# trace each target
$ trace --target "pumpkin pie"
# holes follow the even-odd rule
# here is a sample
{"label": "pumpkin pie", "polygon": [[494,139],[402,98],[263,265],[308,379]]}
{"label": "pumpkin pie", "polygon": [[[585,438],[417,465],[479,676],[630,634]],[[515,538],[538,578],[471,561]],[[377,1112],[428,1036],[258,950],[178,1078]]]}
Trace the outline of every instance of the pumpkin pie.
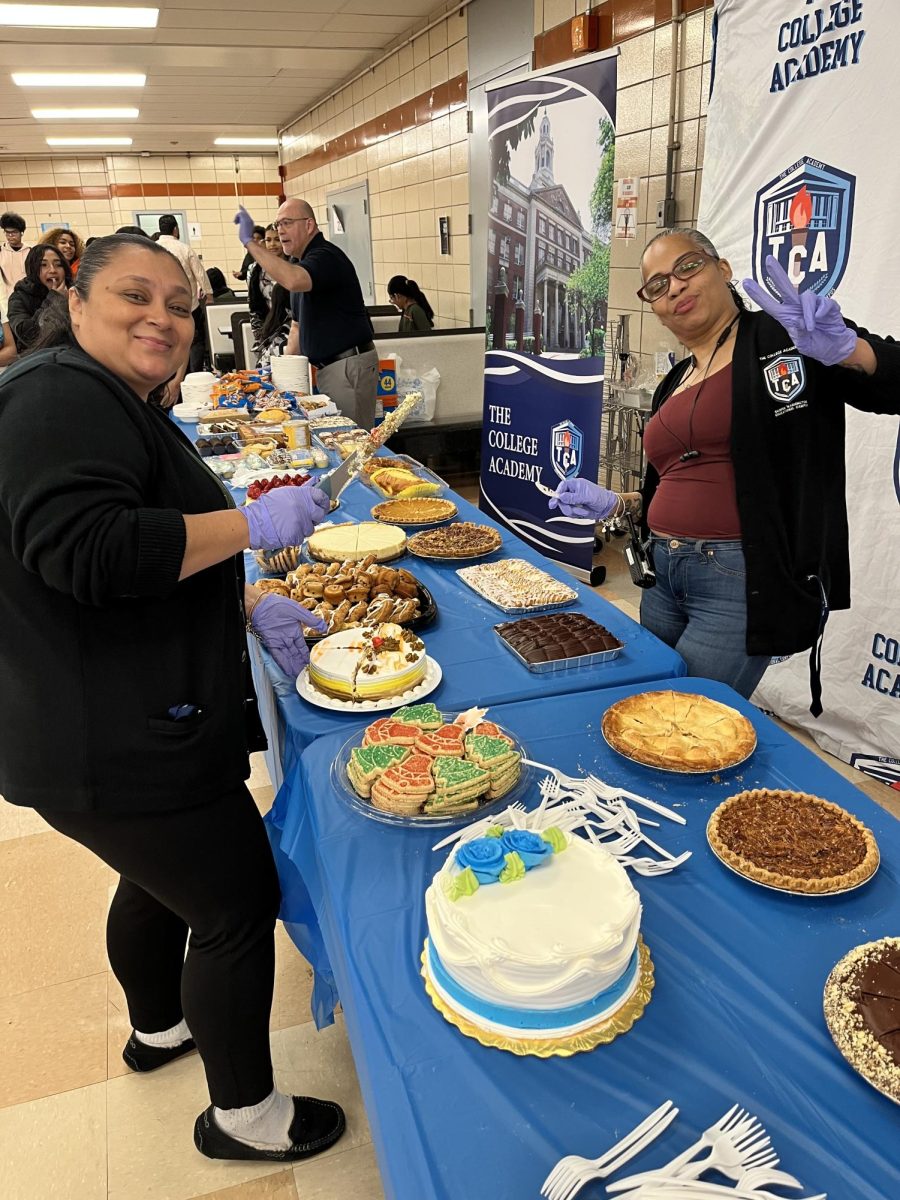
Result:
{"label": "pumpkin pie", "polygon": [[752,790],[730,797],[719,806],[708,821],[707,836],[713,851],[728,865],[751,880],[782,890],[815,895],[833,893],[857,886],[871,877],[879,865],[878,845],[869,829],[841,807],[821,798],[797,792],[774,790]]}
{"label": "pumpkin pie", "polygon": [[394,522],[403,525],[426,524],[447,520],[457,515],[458,510],[453,502],[441,498],[429,497],[410,499],[398,499],[384,502],[375,506],[372,510],[372,517],[379,521]]}
{"label": "pumpkin pie", "polygon": [[735,709],[700,695],[670,691],[656,691],[627,697],[610,706],[602,718],[602,735],[613,748],[624,756],[642,764],[682,773],[707,772],[728,768],[745,760],[756,747],[756,734],[750,721]]}

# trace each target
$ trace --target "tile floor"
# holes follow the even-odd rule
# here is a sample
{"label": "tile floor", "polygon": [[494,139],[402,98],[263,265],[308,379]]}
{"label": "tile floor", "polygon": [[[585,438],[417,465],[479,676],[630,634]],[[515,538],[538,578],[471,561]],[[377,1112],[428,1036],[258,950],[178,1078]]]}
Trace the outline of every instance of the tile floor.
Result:
{"label": "tile floor", "polygon": [[[126,1069],[119,1054],[130,1029],[121,991],[107,968],[102,927],[114,880],[113,873],[83,849],[50,830],[34,813],[0,802],[0,1137],[1,1200],[354,1200],[381,1200],[383,1193],[349,1046],[340,1017],[333,1028],[317,1034],[309,1016],[310,971],[280,928],[277,937],[277,977],[272,1019],[272,1041],[279,1080],[284,1089],[336,1097],[348,1111],[348,1133],[329,1153],[293,1168],[212,1162],[196,1153],[192,1141],[193,1119],[207,1104],[200,1061],[193,1055],[155,1075],[137,1076]],[[600,593],[636,618],[636,598],[618,549],[604,552],[609,575]],[[900,796],[829,757],[828,761],[877,801],[900,816]],[[250,785],[262,811],[269,807],[273,793],[258,755]]]}

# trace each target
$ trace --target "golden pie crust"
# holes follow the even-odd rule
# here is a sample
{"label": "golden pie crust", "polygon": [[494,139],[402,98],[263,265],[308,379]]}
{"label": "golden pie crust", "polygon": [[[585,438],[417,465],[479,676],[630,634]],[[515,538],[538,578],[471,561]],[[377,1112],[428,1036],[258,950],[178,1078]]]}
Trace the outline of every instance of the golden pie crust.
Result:
{"label": "golden pie crust", "polygon": [[446,520],[457,515],[458,510],[455,504],[445,499],[422,497],[423,498],[398,499],[384,502],[377,505],[370,511],[375,520],[405,524],[424,524]]}
{"label": "golden pie crust", "polygon": [[713,851],[729,866],[751,880],[786,891],[814,895],[844,891],[866,882],[879,867],[879,852],[874,836],[865,825],[839,806],[821,798],[797,792],[760,789],[741,793],[725,800],[710,817],[706,833]]}
{"label": "golden pie crust", "polygon": [[639,693],[619,701],[606,710],[602,720],[602,734],[614,749],[626,757],[643,764],[675,772],[700,773],[725,769],[745,760],[756,747],[756,734],[751,722],[736,710],[701,695],[671,691]]}

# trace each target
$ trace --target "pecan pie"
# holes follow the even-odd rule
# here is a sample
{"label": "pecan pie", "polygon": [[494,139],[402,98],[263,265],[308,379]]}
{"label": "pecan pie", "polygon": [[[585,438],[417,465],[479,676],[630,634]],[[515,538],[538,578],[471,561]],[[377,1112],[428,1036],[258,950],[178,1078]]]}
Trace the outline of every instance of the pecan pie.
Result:
{"label": "pecan pie", "polygon": [[468,558],[489,554],[501,545],[502,539],[498,531],[489,526],[480,525],[470,522],[455,522],[439,529],[430,530],[415,534],[409,541],[409,549],[412,553],[421,557],[454,558]]}
{"label": "pecan pie", "polygon": [[727,768],[745,760],[756,746],[756,734],[750,721],[734,709],[700,695],[670,691],[640,693],[618,701],[605,711],[602,722],[603,736],[614,749],[626,757],[643,764],[683,773],[706,772]]}
{"label": "pecan pie", "polygon": [[824,1010],[826,1022],[837,1047],[853,1068],[878,1090],[900,1104],[900,938],[885,937],[856,947],[837,963],[826,982],[824,994]]}
{"label": "pecan pie", "polygon": [[751,880],[787,891],[821,895],[847,889],[865,882],[878,868],[879,856],[875,838],[863,824],[839,806],[818,797],[790,791],[753,790],[728,798],[712,815],[707,827],[707,837],[715,853],[728,865]]}

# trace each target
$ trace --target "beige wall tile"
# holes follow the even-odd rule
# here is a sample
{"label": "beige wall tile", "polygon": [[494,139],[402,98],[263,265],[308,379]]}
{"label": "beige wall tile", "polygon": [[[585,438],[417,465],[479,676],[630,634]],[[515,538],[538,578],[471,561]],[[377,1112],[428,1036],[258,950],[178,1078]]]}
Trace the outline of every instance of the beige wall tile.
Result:
{"label": "beige wall tile", "polygon": [[0,1143],[3,1147],[3,1200],[82,1200],[107,1200],[106,1141],[106,1084],[99,1084],[0,1110]]}
{"label": "beige wall tile", "polygon": [[0,1109],[98,1083],[106,1079],[107,1050],[107,976],[105,971],[96,975],[0,999],[0,1061],[4,1065],[0,1077]]}
{"label": "beige wall tile", "polygon": [[53,831],[0,844],[0,876],[5,882],[0,894],[0,927],[5,932],[0,942],[0,995],[11,996],[106,971],[104,936],[107,887],[113,873],[91,853]]}

